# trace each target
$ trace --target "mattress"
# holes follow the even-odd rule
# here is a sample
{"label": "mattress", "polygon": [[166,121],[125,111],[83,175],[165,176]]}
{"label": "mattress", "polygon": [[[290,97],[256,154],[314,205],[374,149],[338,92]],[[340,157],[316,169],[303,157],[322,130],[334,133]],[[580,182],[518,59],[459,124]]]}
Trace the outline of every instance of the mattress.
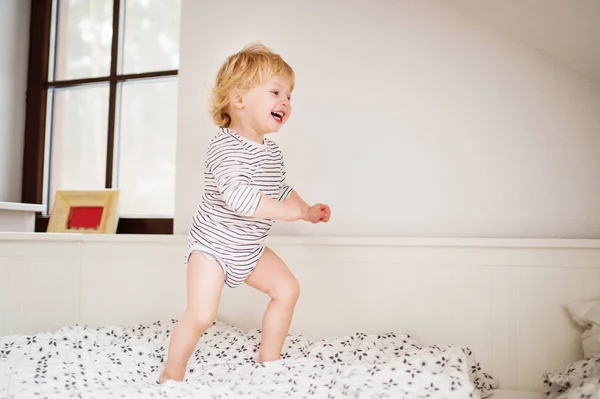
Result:
{"label": "mattress", "polygon": [[[483,372],[474,355],[468,348],[444,346],[421,346],[407,334],[394,332],[376,335],[361,333],[321,340],[290,334],[283,349],[281,360],[262,364],[256,362],[261,330],[243,331],[220,322],[215,323],[202,337],[188,364],[186,380],[158,385],[156,381],[164,365],[173,321],[157,322],[146,325],[94,328],[78,325],[31,336],[10,336],[0,338],[0,397],[21,398],[61,398],[68,397],[91,398],[121,397],[134,398],[228,397],[297,398],[309,397],[322,398],[352,397],[359,398],[403,398],[456,399],[489,397],[498,385],[493,377]],[[506,399],[525,398],[530,396],[506,396],[504,391],[493,397]]]}

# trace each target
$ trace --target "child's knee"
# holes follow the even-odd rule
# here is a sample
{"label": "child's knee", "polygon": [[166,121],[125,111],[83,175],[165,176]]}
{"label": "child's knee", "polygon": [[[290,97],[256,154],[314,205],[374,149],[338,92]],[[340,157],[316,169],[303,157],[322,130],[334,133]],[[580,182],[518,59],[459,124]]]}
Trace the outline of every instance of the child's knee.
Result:
{"label": "child's knee", "polygon": [[185,318],[185,322],[188,326],[190,328],[197,332],[203,333],[205,331],[214,323],[215,317],[211,315],[205,313],[195,312],[188,312]]}
{"label": "child's knee", "polygon": [[294,278],[294,283],[291,285],[290,290],[290,298],[295,302],[297,301],[300,295],[300,286],[297,280],[295,279]]}
{"label": "child's knee", "polygon": [[300,295],[300,286],[297,280],[295,278],[278,287],[274,292],[273,299],[284,301],[290,303],[296,303]]}

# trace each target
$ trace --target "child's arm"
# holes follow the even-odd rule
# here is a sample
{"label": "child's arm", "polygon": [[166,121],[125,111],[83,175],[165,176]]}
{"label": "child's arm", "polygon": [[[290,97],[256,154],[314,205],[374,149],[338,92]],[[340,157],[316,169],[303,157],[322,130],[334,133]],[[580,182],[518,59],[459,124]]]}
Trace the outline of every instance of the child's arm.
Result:
{"label": "child's arm", "polygon": [[309,206],[296,195],[289,195],[289,199],[281,200],[273,199],[262,193],[256,188],[250,185],[251,173],[250,164],[231,157],[223,157],[216,162],[209,161],[208,165],[213,173],[218,190],[222,193],[223,199],[230,209],[242,215],[251,217],[285,221],[293,221],[305,219]]}
{"label": "child's arm", "polygon": [[223,157],[214,163],[208,162],[215,177],[217,187],[223,195],[223,199],[230,208],[241,215],[259,218],[284,221],[290,221],[305,220],[314,223],[321,221],[326,222],[329,218],[329,209],[326,205],[318,204],[311,207],[293,190],[286,185],[283,194],[287,199],[274,199],[262,193],[256,188],[250,185],[251,172],[250,165],[237,159],[233,159],[229,157]]}
{"label": "child's arm", "polygon": [[267,219],[289,221],[306,220],[307,215],[310,207],[293,191],[288,199],[281,201],[271,198],[264,194],[262,194],[258,206],[254,212],[252,217]]}
{"label": "child's arm", "polygon": [[313,223],[324,222],[328,222],[330,218],[330,207],[324,204],[317,204],[309,206],[294,189],[291,193],[288,199],[281,201],[275,200],[263,194],[260,202],[253,216],[259,218],[266,218],[274,220],[294,221],[299,220],[307,221]]}

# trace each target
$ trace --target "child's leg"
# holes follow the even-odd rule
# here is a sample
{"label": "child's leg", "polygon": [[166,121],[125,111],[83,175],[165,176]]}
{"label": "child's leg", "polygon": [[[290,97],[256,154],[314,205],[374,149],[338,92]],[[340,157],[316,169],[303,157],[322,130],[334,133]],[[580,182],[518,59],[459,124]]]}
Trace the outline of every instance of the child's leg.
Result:
{"label": "child's leg", "polygon": [[173,329],[171,336],[169,350],[164,370],[158,382],[162,383],[170,379],[180,381],[184,379],[188,360],[195,348],[200,337],[214,322],[224,282],[224,274],[220,265],[215,261],[209,260],[200,253],[192,253],[189,258],[187,269],[187,280],[186,284],[187,294],[187,302],[184,314]]}
{"label": "child's leg", "polygon": [[263,316],[261,344],[259,353],[258,362],[274,361],[280,359],[280,353],[289,330],[293,314],[299,295],[300,290],[298,282],[286,265],[274,252],[267,247],[253,272],[247,279],[245,283],[269,295],[271,299]]}

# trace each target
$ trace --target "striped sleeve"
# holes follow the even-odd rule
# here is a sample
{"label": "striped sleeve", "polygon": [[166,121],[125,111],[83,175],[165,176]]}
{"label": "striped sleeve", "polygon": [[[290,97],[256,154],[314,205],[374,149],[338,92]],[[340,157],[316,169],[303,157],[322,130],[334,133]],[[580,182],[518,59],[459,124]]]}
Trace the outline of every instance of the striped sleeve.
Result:
{"label": "striped sleeve", "polygon": [[286,173],[284,168],[282,177],[281,188],[279,194],[279,201],[283,201],[289,198],[293,192],[293,188],[288,185],[286,178]]}
{"label": "striped sleeve", "polygon": [[292,195],[293,189],[287,182],[287,175],[284,158],[283,159],[283,154],[281,150],[277,144],[274,144],[276,157],[280,163],[281,167],[281,177],[279,195],[279,201],[283,201],[288,199]]}
{"label": "striped sleeve", "polygon": [[291,195],[293,191],[293,187],[292,189],[289,185],[286,184],[282,187],[279,199],[279,201],[283,201],[288,199]]}
{"label": "striped sleeve", "polygon": [[250,185],[252,174],[250,164],[239,158],[234,156],[224,156],[213,161],[210,166],[217,188],[222,195],[224,201],[230,209],[239,214],[249,217],[253,215],[260,202],[261,196],[261,192],[257,188]]}

